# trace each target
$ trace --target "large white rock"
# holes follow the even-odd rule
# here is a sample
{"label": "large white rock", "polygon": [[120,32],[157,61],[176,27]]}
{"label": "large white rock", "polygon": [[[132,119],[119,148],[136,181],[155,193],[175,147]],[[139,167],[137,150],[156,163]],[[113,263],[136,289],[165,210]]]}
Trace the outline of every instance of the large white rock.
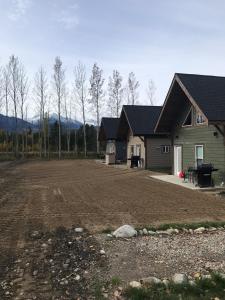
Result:
{"label": "large white rock", "polygon": [[157,284],[161,283],[161,280],[159,278],[150,276],[151,277],[148,277],[141,279],[141,282],[144,284]]}
{"label": "large white rock", "polygon": [[140,288],[141,287],[141,283],[137,281],[132,281],[129,283],[130,287],[135,288]]}
{"label": "large white rock", "polygon": [[174,275],[172,279],[175,284],[181,284],[189,282],[188,281],[188,277],[184,274],[180,274],[178,273]]}
{"label": "large white rock", "polygon": [[113,236],[115,236],[117,238],[127,238],[132,237],[137,235],[137,232],[132,226],[128,225],[123,225],[113,232]]}
{"label": "large white rock", "polygon": [[195,228],[194,232],[197,233],[201,234],[202,233],[205,231],[205,227],[200,227],[196,229]]}

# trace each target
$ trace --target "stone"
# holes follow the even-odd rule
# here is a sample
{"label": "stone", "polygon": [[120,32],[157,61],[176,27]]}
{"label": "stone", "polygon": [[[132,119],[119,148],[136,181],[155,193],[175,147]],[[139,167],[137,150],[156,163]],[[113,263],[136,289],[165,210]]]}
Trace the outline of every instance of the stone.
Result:
{"label": "stone", "polygon": [[148,232],[146,228],[143,229],[143,234],[146,235],[148,234]]}
{"label": "stone", "polygon": [[170,228],[165,231],[170,235],[174,233],[174,229],[172,228]]}
{"label": "stone", "polygon": [[205,227],[200,227],[196,229],[195,228],[194,233],[202,234],[200,233],[203,233],[205,231]]}
{"label": "stone", "polygon": [[82,228],[75,228],[75,232],[77,233],[81,233],[85,230]]}
{"label": "stone", "polygon": [[150,235],[156,235],[156,232],[154,231],[149,230],[148,233]]}
{"label": "stone", "polygon": [[207,275],[202,275],[201,278],[204,279],[211,279],[213,277],[209,274],[205,274]]}
{"label": "stone", "polygon": [[186,275],[184,274],[176,273],[173,277],[172,279],[175,284],[180,284],[187,283],[188,281],[188,279]]}
{"label": "stone", "polygon": [[101,248],[100,253],[101,255],[105,255],[105,251],[102,249]]}
{"label": "stone", "polygon": [[113,232],[113,236],[115,236],[117,238],[126,238],[133,237],[137,235],[137,232],[132,226],[128,225],[123,225]]}
{"label": "stone", "polygon": [[163,279],[162,282],[166,287],[169,285],[169,280],[167,279]]}
{"label": "stone", "polygon": [[37,276],[38,272],[38,270],[34,270],[33,272],[33,276]]}
{"label": "stone", "polygon": [[156,277],[148,277],[141,279],[141,283],[144,284],[157,284],[161,283],[161,280]]}
{"label": "stone", "polygon": [[75,280],[78,281],[80,280],[80,275],[76,275]]}
{"label": "stone", "polygon": [[141,235],[143,235],[143,230],[139,230],[139,235],[143,236]]}
{"label": "stone", "polygon": [[190,280],[189,283],[191,286],[196,286],[196,282],[194,280]]}
{"label": "stone", "polygon": [[130,287],[135,288],[140,288],[141,287],[141,283],[137,281],[131,281],[129,284]]}

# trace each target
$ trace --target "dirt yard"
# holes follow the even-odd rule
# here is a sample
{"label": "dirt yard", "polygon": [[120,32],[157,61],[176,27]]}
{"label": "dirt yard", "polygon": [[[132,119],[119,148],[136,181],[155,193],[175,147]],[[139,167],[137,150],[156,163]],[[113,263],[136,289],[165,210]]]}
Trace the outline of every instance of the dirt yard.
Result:
{"label": "dirt yard", "polygon": [[[75,226],[86,228],[91,233],[100,232],[104,229],[117,227],[126,223],[136,226],[173,222],[216,221],[225,220],[225,201],[221,198],[196,191],[193,191],[151,179],[148,171],[141,171],[108,167],[94,161],[69,160],[65,161],[52,161],[48,162],[32,161],[21,163],[0,163],[0,272],[3,278],[4,273],[14,258],[18,258],[17,254],[25,250],[39,254],[35,252],[29,238],[31,232],[38,231],[52,231],[61,226],[68,228]],[[9,295],[5,299],[14,299]],[[43,240],[44,245],[48,240]],[[21,297],[17,299],[28,299]],[[57,298],[45,298],[49,299],[59,299]]]}

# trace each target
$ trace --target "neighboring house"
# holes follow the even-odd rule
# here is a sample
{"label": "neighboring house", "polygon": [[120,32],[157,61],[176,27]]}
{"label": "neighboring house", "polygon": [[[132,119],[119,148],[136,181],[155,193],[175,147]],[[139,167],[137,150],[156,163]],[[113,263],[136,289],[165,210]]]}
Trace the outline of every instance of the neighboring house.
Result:
{"label": "neighboring house", "polygon": [[180,171],[186,171],[190,167],[197,167],[203,163],[212,163],[214,167],[219,169],[217,172],[213,173],[214,183],[218,184],[224,182],[225,164],[225,77],[185,74],[175,74],[155,129],[155,133],[166,133],[171,135],[173,154],[173,172],[176,176]]}
{"label": "neighboring house", "polygon": [[162,106],[151,106],[129,105],[125,105],[122,110],[118,130],[118,137],[126,141],[127,145],[127,163],[130,164],[130,160],[132,156],[140,156],[141,160],[141,164],[140,167],[151,169],[167,169],[171,167],[171,159],[170,146],[171,142],[167,134],[155,134],[154,129],[160,113]]}
{"label": "neighboring house", "polygon": [[99,140],[100,142],[105,144],[105,153],[108,154],[115,154],[115,157],[116,161],[126,161],[126,145],[124,141],[122,141],[117,138],[117,133],[119,122],[119,118],[102,118],[99,133]]}

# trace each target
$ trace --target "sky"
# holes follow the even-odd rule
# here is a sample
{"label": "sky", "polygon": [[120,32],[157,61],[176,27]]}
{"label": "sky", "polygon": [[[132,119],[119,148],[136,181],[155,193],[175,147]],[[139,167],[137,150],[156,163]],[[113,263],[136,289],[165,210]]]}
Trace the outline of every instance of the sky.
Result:
{"label": "sky", "polygon": [[50,78],[51,78],[55,56],[60,56],[66,68],[68,82],[72,80],[74,67],[80,59],[87,67],[89,73],[95,61],[103,70],[106,81],[115,68],[122,74],[124,83],[126,82],[129,72],[133,71],[140,83],[139,94],[139,103],[148,104],[146,92],[147,84],[151,78],[156,86],[155,105],[162,105],[164,101],[172,79],[175,72],[217,75],[225,76],[225,0],[219,0],[90,0],[0,0],[0,65],[7,63],[10,55],[14,54],[18,56],[25,66],[31,78],[42,64],[47,70]]}

